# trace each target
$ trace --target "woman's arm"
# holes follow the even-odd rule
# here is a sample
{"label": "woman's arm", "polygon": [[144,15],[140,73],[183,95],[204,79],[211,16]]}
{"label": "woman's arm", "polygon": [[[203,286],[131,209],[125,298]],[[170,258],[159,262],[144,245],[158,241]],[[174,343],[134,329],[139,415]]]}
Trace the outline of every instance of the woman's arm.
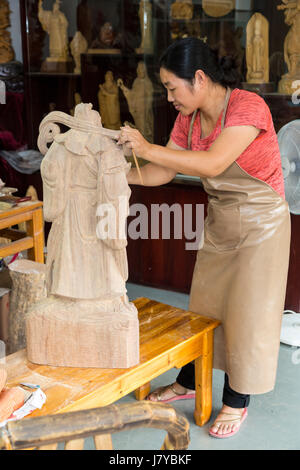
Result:
{"label": "woman's arm", "polygon": [[225,128],[210,147],[208,151],[191,151],[178,148],[174,148],[174,142],[172,146],[163,147],[149,143],[143,137],[138,130],[128,127],[122,128],[119,143],[125,143],[137,153],[141,157],[153,163],[173,170],[175,174],[179,172],[187,175],[203,177],[214,177],[220,174],[233,163],[256,138],[261,130],[249,125],[245,126],[237,126]]}
{"label": "woman's arm", "polygon": [[[173,180],[177,173],[177,171],[173,169],[169,168],[153,163],[149,163],[140,168],[143,180],[145,186],[159,186],[167,183]],[[140,178],[138,172],[136,168],[132,168],[129,172],[127,176],[127,180],[129,184],[141,184]],[[170,140],[167,145],[168,148],[172,148],[174,150],[185,150],[178,146]]]}

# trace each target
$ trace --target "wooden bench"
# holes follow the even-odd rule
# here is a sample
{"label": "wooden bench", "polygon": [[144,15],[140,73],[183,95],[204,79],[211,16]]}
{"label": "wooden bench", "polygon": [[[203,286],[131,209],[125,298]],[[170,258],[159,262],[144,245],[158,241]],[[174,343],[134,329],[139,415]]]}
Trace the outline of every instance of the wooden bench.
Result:
{"label": "wooden bench", "polygon": [[[11,240],[11,243],[6,245],[0,246],[0,257],[5,257],[28,249],[28,259],[41,263],[44,263],[44,239],[42,203],[41,201],[35,201],[33,202],[26,202],[5,211],[0,211],[0,236]],[[11,228],[15,225],[23,223],[24,221],[26,224],[26,232]]]}
{"label": "wooden bench", "polygon": [[30,416],[39,416],[100,407],[111,404],[135,390],[138,401],[144,399],[150,390],[150,381],[174,367],[179,368],[191,361],[195,361],[196,383],[196,394],[194,415],[196,423],[200,426],[204,425],[210,418],[212,407],[212,378],[213,340],[214,330],[221,322],[178,308],[174,307],[146,298],[138,298],[134,302],[139,312],[140,330],[140,364],[128,369],[105,369],[52,367],[30,363],[27,359],[25,349],[6,357],[5,367],[8,373],[8,379],[7,386],[14,386],[21,382],[25,382],[39,385],[47,396],[47,400],[42,409],[34,411]]}

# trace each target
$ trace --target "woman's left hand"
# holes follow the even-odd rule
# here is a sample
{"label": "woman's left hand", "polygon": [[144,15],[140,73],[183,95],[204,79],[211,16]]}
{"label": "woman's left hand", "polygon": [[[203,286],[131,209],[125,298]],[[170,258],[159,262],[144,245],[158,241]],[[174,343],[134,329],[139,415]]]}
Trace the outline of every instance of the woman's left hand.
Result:
{"label": "woman's left hand", "polygon": [[134,150],[136,154],[140,157],[147,158],[147,154],[151,146],[151,145],[142,135],[137,129],[132,128],[128,126],[123,126],[125,127],[121,127],[121,131],[119,139],[117,144],[124,144],[128,147]]}

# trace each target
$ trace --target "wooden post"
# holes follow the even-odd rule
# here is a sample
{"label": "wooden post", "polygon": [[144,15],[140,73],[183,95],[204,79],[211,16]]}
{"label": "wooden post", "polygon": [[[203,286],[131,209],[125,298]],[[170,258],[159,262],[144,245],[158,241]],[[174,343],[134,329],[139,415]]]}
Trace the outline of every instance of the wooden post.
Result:
{"label": "wooden post", "polygon": [[209,420],[212,410],[212,377],[213,355],[213,331],[208,331],[202,338],[203,343],[202,344],[203,351],[201,356],[195,360],[195,383],[196,393],[194,417],[196,424],[202,426]]}
{"label": "wooden post", "polygon": [[19,259],[9,265],[9,270],[13,285],[10,300],[9,327],[9,342],[8,347],[9,353],[15,352],[25,347],[26,343],[25,332],[25,314],[31,306],[40,300],[46,297],[45,274],[46,265],[29,260],[23,259]]}

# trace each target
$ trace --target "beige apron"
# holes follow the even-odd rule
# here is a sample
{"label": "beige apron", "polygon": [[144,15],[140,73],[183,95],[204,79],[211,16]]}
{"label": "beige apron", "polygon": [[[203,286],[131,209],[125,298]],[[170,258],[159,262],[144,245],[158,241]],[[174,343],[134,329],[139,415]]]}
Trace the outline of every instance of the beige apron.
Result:
{"label": "beige apron", "polygon": [[[287,202],[266,183],[250,175],[235,162],[220,175],[213,178],[201,178],[205,190],[208,194],[208,214],[205,220],[203,246],[198,252],[192,282],[189,307],[191,311],[221,320],[222,325],[215,331],[214,368],[223,370],[228,374],[230,387],[241,394],[256,394],[265,393],[274,389],[280,341],[281,322],[285,299],[290,245],[290,216]],[[228,93],[222,123],[223,130],[230,93]],[[189,141],[190,146],[193,121],[192,119]]]}

